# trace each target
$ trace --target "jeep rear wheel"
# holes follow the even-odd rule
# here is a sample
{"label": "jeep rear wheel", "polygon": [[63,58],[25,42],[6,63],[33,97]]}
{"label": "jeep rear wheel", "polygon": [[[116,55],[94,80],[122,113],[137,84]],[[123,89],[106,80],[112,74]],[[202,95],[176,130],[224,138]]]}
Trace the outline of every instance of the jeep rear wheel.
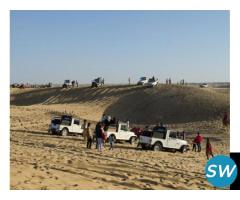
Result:
{"label": "jeep rear wheel", "polygon": [[153,150],[156,151],[162,151],[163,149],[163,147],[161,143],[158,142],[154,145]]}
{"label": "jeep rear wheel", "polygon": [[144,150],[148,149],[147,148],[145,144],[141,144],[142,149]]}
{"label": "jeep rear wheel", "polygon": [[67,136],[69,132],[67,128],[64,128],[61,132],[62,137],[63,136]]}
{"label": "jeep rear wheel", "polygon": [[135,137],[131,137],[129,141],[131,145],[133,145],[137,142],[137,138]]}

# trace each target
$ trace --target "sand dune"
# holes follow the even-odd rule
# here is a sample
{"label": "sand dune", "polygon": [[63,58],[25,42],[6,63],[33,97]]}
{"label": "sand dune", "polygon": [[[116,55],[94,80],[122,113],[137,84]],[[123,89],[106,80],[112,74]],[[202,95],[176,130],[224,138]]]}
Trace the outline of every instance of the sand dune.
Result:
{"label": "sand dune", "polygon": [[205,180],[204,169],[206,161],[204,140],[202,153],[189,152],[185,154],[169,152],[159,152],[136,150],[136,148],[127,143],[117,143],[113,151],[108,151],[108,143],[102,153],[94,149],[90,150],[85,148],[86,144],[81,137],[71,136],[64,137],[49,135],[47,131],[49,122],[52,115],[60,114],[64,111],[95,122],[100,118],[103,112],[112,113],[118,117],[127,117],[133,120],[135,124],[141,125],[145,122],[154,124],[160,115],[165,118],[171,128],[184,129],[187,133],[187,139],[190,143],[198,130],[205,136],[211,139],[215,154],[229,154],[229,129],[222,126],[219,118],[224,110],[229,110],[229,97],[227,93],[218,92],[211,89],[206,90],[197,88],[176,86],[167,87],[149,88],[134,86],[111,86],[92,89],[84,87],[64,90],[59,88],[26,90],[20,93],[16,90],[11,93],[11,102],[11,189],[215,189]]}
{"label": "sand dune", "polygon": [[[169,86],[164,85],[154,88],[148,88],[140,86],[111,86],[100,88],[91,88],[87,87],[66,89],[56,88],[31,90],[24,93],[13,93],[11,96],[11,104],[20,106],[39,105],[37,104],[67,108],[67,105],[80,105],[78,110],[82,109],[81,105],[94,108],[93,110],[97,109],[97,113],[107,113],[123,120],[129,120],[133,123],[155,123],[158,121],[163,121],[166,123],[177,123],[215,119],[221,117],[224,111],[229,111],[229,94],[216,91],[212,89],[202,89],[194,87],[180,86],[175,85]],[[76,114],[83,116],[81,112]]]}

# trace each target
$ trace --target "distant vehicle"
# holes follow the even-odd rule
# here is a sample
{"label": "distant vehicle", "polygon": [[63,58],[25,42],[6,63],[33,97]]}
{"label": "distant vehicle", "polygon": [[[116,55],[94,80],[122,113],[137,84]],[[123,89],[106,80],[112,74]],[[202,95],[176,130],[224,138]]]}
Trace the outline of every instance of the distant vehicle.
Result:
{"label": "distant vehicle", "polygon": [[101,77],[99,77],[97,78],[92,81],[92,83],[91,87],[98,87],[104,85],[104,79]]}
{"label": "distant vehicle", "polygon": [[12,83],[14,84],[11,84],[11,88],[19,88],[20,85],[16,83]]}
{"label": "distant vehicle", "polygon": [[66,88],[71,87],[72,83],[71,85],[71,80],[65,80],[62,86],[64,88]]}
{"label": "distant vehicle", "polygon": [[128,123],[119,122],[117,126],[112,127],[110,126],[108,131],[105,132],[107,140],[111,134],[114,141],[127,141],[131,144],[135,144],[137,140],[137,137],[134,132],[130,131],[128,125]]}
{"label": "distant vehicle", "polygon": [[20,84],[18,88],[23,89],[27,88],[26,87],[26,85],[22,84]]}
{"label": "distant vehicle", "polygon": [[141,77],[139,81],[138,80],[137,85],[144,85],[148,83],[149,79],[146,77]]}
{"label": "distant vehicle", "polygon": [[49,132],[53,134],[58,134],[64,136],[66,136],[70,134],[82,134],[83,132],[83,131],[80,119],[74,118],[72,116],[68,115],[63,115],[60,117],[56,117],[51,120],[51,123],[49,128]]}
{"label": "distant vehicle", "polygon": [[142,135],[140,137],[139,142],[142,147],[142,149],[151,149],[155,151],[161,151],[165,149],[171,149],[175,151],[177,150],[183,153],[189,150],[189,146],[187,141],[185,139],[184,141],[185,135],[181,135],[176,131],[171,130],[167,130],[165,131],[144,131]]}
{"label": "distant vehicle", "polygon": [[147,83],[148,88],[149,87],[153,87],[158,85],[159,83],[158,79],[156,79],[153,77],[154,78],[150,78]]}
{"label": "distant vehicle", "polygon": [[200,88],[208,88],[208,84],[206,83],[202,83],[201,85],[200,83]]}

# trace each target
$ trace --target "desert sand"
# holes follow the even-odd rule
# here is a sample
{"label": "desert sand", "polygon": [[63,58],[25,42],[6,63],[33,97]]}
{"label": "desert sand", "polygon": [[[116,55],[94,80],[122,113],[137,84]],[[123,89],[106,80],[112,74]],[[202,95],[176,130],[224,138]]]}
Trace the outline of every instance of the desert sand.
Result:
{"label": "desert sand", "polygon": [[105,145],[103,152],[98,152],[93,144],[92,150],[86,149],[86,145],[81,136],[59,136],[49,135],[47,131],[52,116],[66,112],[95,123],[99,120],[103,112],[124,120],[129,119],[132,126],[154,125],[157,121],[164,121],[169,127],[186,131],[188,140],[190,144],[198,130],[204,138],[209,137],[212,143],[214,154],[229,154],[229,129],[222,126],[221,118],[224,111],[229,111],[229,92],[211,89],[201,89],[192,87],[174,86],[160,86],[156,88],[146,88],[139,86],[106,86],[102,88],[91,89],[87,87],[66,89],[58,88],[11,90],[11,131],[10,135],[11,145],[10,159],[11,167],[11,189],[215,189],[205,180],[204,168],[207,160],[205,154],[205,139],[202,152],[198,153],[190,151],[186,153],[164,151],[160,152],[141,150],[125,142],[116,143],[113,151],[108,150],[109,144]]}

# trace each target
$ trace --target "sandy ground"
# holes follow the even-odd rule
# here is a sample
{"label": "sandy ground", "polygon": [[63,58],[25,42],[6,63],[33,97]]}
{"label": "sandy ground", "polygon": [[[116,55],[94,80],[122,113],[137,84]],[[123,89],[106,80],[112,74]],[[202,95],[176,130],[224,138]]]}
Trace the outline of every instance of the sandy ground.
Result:
{"label": "sandy ground", "polygon": [[[11,106],[11,132],[10,136],[11,142],[11,189],[215,189],[206,181],[204,173],[204,169],[206,161],[205,150],[205,140],[203,143],[203,150],[200,154],[191,151],[183,154],[179,152],[158,152],[138,150],[133,146],[127,143],[117,143],[114,150],[109,151],[107,143],[103,152],[98,152],[93,146],[92,150],[86,149],[86,145],[82,137],[72,136],[65,137],[49,135],[47,131],[51,116],[66,109],[78,114],[82,117],[93,121],[98,120],[104,110],[101,105],[96,107],[85,104],[68,105],[64,106],[56,104],[52,105]],[[215,154],[229,154],[229,130],[222,127],[220,119],[211,121],[205,121],[171,125],[173,128],[181,128],[188,132],[187,139],[192,142],[193,130],[200,130],[204,137],[210,136]]]}

